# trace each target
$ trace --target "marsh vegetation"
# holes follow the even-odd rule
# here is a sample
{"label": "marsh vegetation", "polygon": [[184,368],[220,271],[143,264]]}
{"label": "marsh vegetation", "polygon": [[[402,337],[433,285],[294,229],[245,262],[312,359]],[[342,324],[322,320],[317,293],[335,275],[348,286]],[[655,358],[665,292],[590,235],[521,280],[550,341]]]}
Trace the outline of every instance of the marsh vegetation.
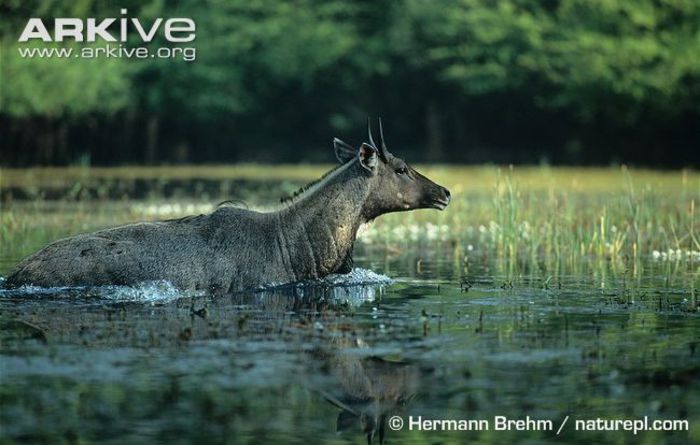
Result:
{"label": "marsh vegetation", "polygon": [[[386,215],[369,225],[360,233],[361,251],[377,253],[388,258],[412,251],[451,249],[451,280],[468,273],[469,262],[496,262],[513,278],[523,274],[555,278],[562,273],[574,273],[601,267],[619,273],[624,272],[633,279],[641,277],[647,260],[675,267],[665,268],[677,278],[682,271],[692,272],[700,260],[699,213],[700,177],[692,171],[664,172],[645,170],[631,171],[625,167],[604,169],[551,168],[445,167],[433,166],[421,169],[452,190],[455,197],[448,212],[437,213],[426,211]],[[1,178],[3,263],[0,273],[6,272],[8,265],[54,239],[81,232],[134,221],[172,218],[210,211],[223,201],[251,208],[268,209],[278,205],[280,199],[320,175],[331,167],[317,166],[274,166],[243,165],[230,167],[82,168],[3,169]]]}

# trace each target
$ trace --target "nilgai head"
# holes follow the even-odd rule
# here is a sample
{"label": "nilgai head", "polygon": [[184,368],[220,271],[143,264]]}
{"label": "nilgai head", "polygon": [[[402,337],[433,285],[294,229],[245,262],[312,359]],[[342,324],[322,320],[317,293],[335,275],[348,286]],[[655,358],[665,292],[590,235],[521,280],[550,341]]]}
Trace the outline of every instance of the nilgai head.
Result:
{"label": "nilgai head", "polygon": [[334,138],[334,145],[336,156],[341,163],[349,162],[356,158],[362,170],[370,185],[370,191],[365,204],[365,213],[370,219],[386,213],[428,208],[444,210],[450,202],[450,194],[449,190],[435,183],[415,170],[402,159],[388,152],[380,118],[379,123],[379,136],[378,143],[374,140],[370,123],[368,120],[368,142],[363,142],[357,150],[339,139]]}

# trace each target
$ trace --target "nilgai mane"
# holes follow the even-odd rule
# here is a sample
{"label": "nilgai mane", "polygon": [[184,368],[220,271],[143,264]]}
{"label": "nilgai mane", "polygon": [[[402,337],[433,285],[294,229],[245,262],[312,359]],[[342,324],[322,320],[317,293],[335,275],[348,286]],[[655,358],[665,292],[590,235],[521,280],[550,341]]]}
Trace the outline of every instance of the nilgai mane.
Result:
{"label": "nilgai mane", "polygon": [[274,211],[260,212],[228,206],[220,207],[210,214],[159,222],[141,222],[58,240],[20,262],[5,282],[8,287],[31,285],[43,287],[93,285],[134,285],[144,281],[165,280],[182,289],[204,289],[220,292],[240,290],[268,284],[281,284],[322,277],[332,273],[349,273],[352,267],[352,248],[360,225],[386,213],[423,208],[444,209],[450,202],[450,191],[426,178],[387,150],[380,120],[379,143],[375,144],[369,127],[369,143],[362,143],[357,150],[338,139],[334,139],[335,154],[341,164]]}

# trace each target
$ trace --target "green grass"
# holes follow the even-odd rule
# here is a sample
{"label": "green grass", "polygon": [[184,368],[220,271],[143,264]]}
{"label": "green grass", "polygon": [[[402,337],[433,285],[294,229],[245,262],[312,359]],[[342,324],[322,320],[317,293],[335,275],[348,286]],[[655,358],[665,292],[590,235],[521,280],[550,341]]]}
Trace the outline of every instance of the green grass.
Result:
{"label": "green grass", "polygon": [[[698,232],[698,207],[700,203],[700,175],[690,171],[671,172],[620,168],[588,168],[427,166],[419,169],[429,177],[451,189],[454,201],[445,212],[427,210],[382,216],[360,235],[360,244],[368,251],[396,252],[439,245],[457,265],[488,259],[502,262],[508,274],[534,270],[545,278],[566,273],[583,273],[582,266],[602,261],[630,277],[640,276],[645,262],[653,259],[668,275],[679,269],[691,273],[691,287],[695,288],[700,264],[700,236]],[[0,222],[0,242],[3,257],[16,260],[55,238],[132,221],[174,217],[206,211],[236,191],[254,208],[268,208],[277,204],[279,197],[323,173],[329,166],[279,166],[235,165],[237,166],[2,169],[0,179],[4,200]],[[137,180],[150,180],[152,189],[142,201],[131,200],[129,194]],[[200,193],[202,181],[214,181],[221,184],[214,192]],[[170,183],[183,189],[166,199],[162,193]],[[11,195],[19,190],[31,200],[14,201]],[[50,189],[59,194],[58,201],[43,198]],[[107,199],[111,189],[123,190],[123,196]],[[7,270],[10,261],[6,259],[0,267]],[[241,181],[247,184],[244,192],[239,189]]]}

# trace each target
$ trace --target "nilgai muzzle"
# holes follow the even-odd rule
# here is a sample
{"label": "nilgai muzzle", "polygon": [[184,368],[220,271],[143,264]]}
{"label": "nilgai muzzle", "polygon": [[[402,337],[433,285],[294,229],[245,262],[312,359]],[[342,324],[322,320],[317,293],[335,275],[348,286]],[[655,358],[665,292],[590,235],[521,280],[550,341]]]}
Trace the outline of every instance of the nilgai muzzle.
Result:
{"label": "nilgai muzzle", "polygon": [[332,273],[348,273],[352,267],[352,248],[360,225],[386,213],[425,208],[443,209],[451,202],[448,189],[434,183],[387,150],[380,121],[379,143],[375,143],[369,127],[369,140],[355,149],[338,139],[334,139],[335,154],[341,164],[272,212],[260,212],[227,206],[217,208],[212,214],[160,222],[142,222],[75,236],[57,241],[21,261],[7,279],[6,286],[13,287],[31,285],[44,287],[90,285],[134,285],[144,281],[165,280],[182,289],[204,289],[216,292],[232,291],[322,277]]}

